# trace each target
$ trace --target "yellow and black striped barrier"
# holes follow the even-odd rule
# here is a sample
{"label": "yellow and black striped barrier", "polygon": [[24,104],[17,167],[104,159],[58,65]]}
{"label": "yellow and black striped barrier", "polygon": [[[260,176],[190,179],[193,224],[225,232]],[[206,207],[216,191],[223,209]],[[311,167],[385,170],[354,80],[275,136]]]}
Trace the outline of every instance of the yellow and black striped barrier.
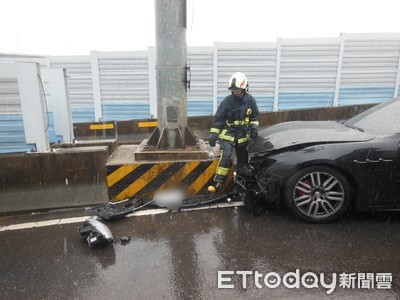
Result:
{"label": "yellow and black striped barrier", "polygon": [[[111,201],[115,202],[134,197],[141,199],[151,200],[155,192],[178,184],[186,187],[189,195],[209,195],[207,188],[213,181],[218,160],[208,160],[204,161],[169,162],[153,163],[138,163],[110,166],[106,166],[108,188]],[[233,172],[232,168],[223,187],[227,187],[232,180]]]}

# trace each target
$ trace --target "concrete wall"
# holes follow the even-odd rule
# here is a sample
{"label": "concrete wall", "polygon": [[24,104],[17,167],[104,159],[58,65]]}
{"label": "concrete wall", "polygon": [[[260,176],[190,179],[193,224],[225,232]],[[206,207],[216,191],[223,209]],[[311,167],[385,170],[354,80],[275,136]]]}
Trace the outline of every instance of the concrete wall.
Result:
{"label": "concrete wall", "polygon": [[105,164],[109,154],[108,146],[97,146],[95,147],[85,147],[60,149],[56,152],[25,154],[8,154],[0,156],[0,213],[37,210],[44,210],[58,208],[83,206],[104,203],[108,202],[108,193],[106,181]]}
{"label": "concrete wall", "polygon": [[51,146],[55,149],[60,148],[74,148],[82,147],[103,146],[107,146],[108,148],[108,153],[111,154],[118,148],[117,140],[115,139],[97,139],[93,140],[82,140],[76,141],[73,143],[56,143]]}
{"label": "concrete wall", "polygon": [[[74,147],[58,149],[56,152],[44,153],[16,154],[0,154],[0,214],[5,213],[81,206],[99,204],[108,202],[109,198],[106,177],[106,161],[116,147],[116,140],[107,140],[111,137],[117,137],[119,144],[139,143],[150,136],[155,127],[140,127],[139,122],[152,122],[156,120],[131,120],[117,122],[115,128],[100,130],[90,130],[92,123],[84,123],[74,124],[75,137],[87,141],[77,143]],[[295,110],[278,112],[262,113],[260,117],[260,128],[267,127],[280,122],[302,120],[345,120],[369,108],[374,105],[358,105],[354,106]],[[199,138],[207,139],[213,116],[188,118],[188,125]],[[85,146],[101,144],[103,146]]]}
{"label": "concrete wall", "polygon": [[[89,140],[113,138],[116,137],[118,144],[139,144],[144,139],[149,138],[155,127],[140,127],[138,123],[153,122],[157,120],[151,119],[142,120],[116,121],[115,129],[95,130],[89,128],[94,124],[105,124],[103,123],[78,123],[74,124],[74,134],[77,140]],[[303,120],[345,120],[377,104],[368,104],[366,105],[356,105],[350,106],[307,109],[290,110],[275,112],[264,112],[260,114],[260,127],[264,128],[281,122]],[[203,139],[208,139],[209,133],[213,118],[213,116],[188,117],[188,125],[194,134]]]}

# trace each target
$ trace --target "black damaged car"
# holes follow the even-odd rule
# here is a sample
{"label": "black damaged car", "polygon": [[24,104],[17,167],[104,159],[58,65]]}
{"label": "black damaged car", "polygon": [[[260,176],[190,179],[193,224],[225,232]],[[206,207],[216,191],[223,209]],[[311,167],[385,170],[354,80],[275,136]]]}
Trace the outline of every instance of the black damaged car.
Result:
{"label": "black damaged car", "polygon": [[342,123],[331,121],[300,121],[280,123],[259,132],[259,137],[248,144],[249,165],[237,171],[235,178],[236,185],[240,190],[246,207],[256,214],[260,214],[267,203],[284,203],[293,214],[305,221],[316,223],[330,222],[339,218],[352,206],[359,210],[400,210],[400,172],[399,153],[400,131],[400,97],[376,106]]}

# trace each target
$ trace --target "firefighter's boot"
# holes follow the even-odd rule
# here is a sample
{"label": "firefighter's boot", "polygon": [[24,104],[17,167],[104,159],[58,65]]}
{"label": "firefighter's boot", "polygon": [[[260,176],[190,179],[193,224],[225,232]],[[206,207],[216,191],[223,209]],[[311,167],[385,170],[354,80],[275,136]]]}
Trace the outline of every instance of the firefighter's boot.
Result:
{"label": "firefighter's boot", "polygon": [[221,182],[216,182],[212,185],[208,186],[207,191],[208,189],[208,192],[212,193],[216,193],[220,191],[222,185]]}

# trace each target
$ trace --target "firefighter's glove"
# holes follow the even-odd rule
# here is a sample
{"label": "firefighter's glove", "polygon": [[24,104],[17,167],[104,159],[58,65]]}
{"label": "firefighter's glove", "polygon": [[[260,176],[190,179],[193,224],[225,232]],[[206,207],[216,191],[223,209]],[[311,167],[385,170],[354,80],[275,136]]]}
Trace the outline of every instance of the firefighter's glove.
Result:
{"label": "firefighter's glove", "polygon": [[209,144],[211,147],[215,147],[216,146],[216,142],[218,138],[218,134],[216,133],[211,133],[209,137]]}
{"label": "firefighter's glove", "polygon": [[250,130],[250,137],[251,139],[255,139],[258,135],[258,130],[254,128]]}

